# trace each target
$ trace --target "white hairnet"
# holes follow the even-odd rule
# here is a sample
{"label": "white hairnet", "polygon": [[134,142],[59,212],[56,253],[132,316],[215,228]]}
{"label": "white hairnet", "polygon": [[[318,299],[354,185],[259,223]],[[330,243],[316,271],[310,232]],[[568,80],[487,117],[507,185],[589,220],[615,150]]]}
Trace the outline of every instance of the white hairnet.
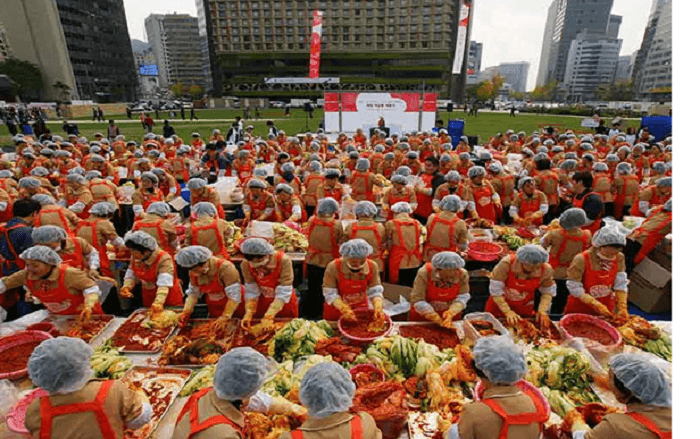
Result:
{"label": "white hairnet", "polygon": [[365,171],[369,170],[370,166],[370,163],[368,159],[364,158],[360,159],[359,159],[356,165],[356,170],[359,171]]}
{"label": "white hairnet", "polygon": [[658,187],[663,188],[668,187],[672,187],[672,178],[670,177],[665,177],[657,180],[656,185]]}
{"label": "white hairnet", "polygon": [[612,245],[617,245],[626,246],[626,238],[624,234],[619,231],[616,227],[607,226],[602,228],[597,232],[593,235],[592,242],[593,247],[600,247]]}
{"label": "white hairnet", "polygon": [[308,166],[308,169],[313,172],[317,172],[321,170],[322,168],[322,166],[320,162],[318,161],[311,161]]}
{"label": "white hairnet", "polygon": [[458,254],[453,252],[448,251],[444,251],[436,254],[432,257],[431,262],[433,267],[437,269],[457,269],[465,267],[465,262],[463,258]]}
{"label": "white hairnet", "polygon": [[359,157],[359,153],[356,151],[351,151],[349,154],[349,158],[352,159],[358,159]]}
{"label": "white hairnet", "polygon": [[457,212],[462,209],[462,204],[461,200],[458,196],[454,195],[448,195],[441,200],[439,204],[440,210],[444,211]]}
{"label": "white hairnet", "polygon": [[88,212],[99,216],[106,216],[113,213],[117,210],[117,206],[109,202],[98,202],[91,207]]}
{"label": "white hairnet", "polygon": [[568,152],[563,156],[568,160],[574,160],[577,158],[577,154],[574,152]]}
{"label": "white hairnet", "polygon": [[470,178],[474,178],[480,176],[485,176],[486,174],[485,170],[486,169],[481,166],[475,166],[471,168],[470,168],[468,172],[468,177]]}
{"label": "white hairnet", "polygon": [[498,336],[483,337],[477,340],[473,350],[473,354],[475,366],[485,374],[489,381],[495,384],[513,384],[522,379],[527,371],[527,366],[524,354],[519,347],[512,342],[511,338],[506,335]]}
{"label": "white hairnet", "polygon": [[367,257],[373,253],[373,249],[371,245],[367,243],[364,239],[353,239],[346,242],[340,246],[340,252],[341,256],[348,258],[356,258],[358,259]]}
{"label": "white hairnet", "polygon": [[387,160],[394,160],[395,158],[395,154],[393,152],[389,152],[389,153],[384,154],[384,159]]}
{"label": "white hairnet", "polygon": [[310,368],[301,380],[299,394],[299,398],[302,404],[307,408],[309,415],[315,418],[324,418],[336,413],[347,411],[352,406],[356,387],[352,380],[350,373],[337,363],[320,363]]}
{"label": "white hairnet", "polygon": [[180,250],[176,255],[176,261],[178,265],[186,268],[190,268],[208,261],[213,255],[209,248],[202,246],[189,246]]}
{"label": "white hairnet", "polygon": [[516,252],[516,256],[518,261],[522,263],[529,264],[538,264],[547,262],[549,259],[549,253],[542,247],[538,245],[531,244],[527,244],[519,248]]}
{"label": "white hairnet", "polygon": [[201,189],[207,186],[207,181],[203,179],[199,178],[193,178],[188,181],[187,185],[188,189],[192,190]]}
{"label": "white hairnet", "polygon": [[521,178],[518,183],[518,188],[521,189],[528,183],[532,183],[535,184],[535,179],[532,177],[527,176]]}
{"label": "white hairnet", "polygon": [[587,142],[583,142],[580,146],[581,149],[585,151],[590,151],[594,149],[593,145]]}
{"label": "white hairnet", "polygon": [[90,364],[90,359],[93,354],[93,348],[80,338],[66,337],[62,336],[45,340],[34,349],[27,363],[27,367],[30,378],[34,384],[52,394],[66,394],[82,389],[93,374]]}
{"label": "white hairnet", "polygon": [[412,175],[412,171],[410,167],[406,166],[400,166],[394,171],[394,175],[400,175],[406,177],[408,177]]}
{"label": "white hairnet", "polygon": [[594,170],[592,171],[603,172],[607,172],[609,168],[608,167],[606,163],[600,162],[595,162],[592,168]]}
{"label": "white hairnet", "polygon": [[444,177],[445,180],[449,182],[459,182],[461,179],[461,175],[456,171],[452,170],[447,173]]}
{"label": "white hairnet", "polygon": [[259,179],[255,178],[248,181],[248,187],[251,188],[257,188],[264,189],[267,187],[265,182]]}
{"label": "white hairnet", "polygon": [[549,157],[548,156],[546,152],[538,152],[534,157],[533,159],[535,162],[540,161],[548,160]]}
{"label": "white hairnet", "polygon": [[415,151],[409,151],[407,154],[407,158],[410,159],[418,159],[419,157],[418,153]]}
{"label": "white hairnet", "polygon": [[8,170],[1,170],[0,173],[0,178],[9,178],[13,177],[13,175],[12,171]]}
{"label": "white hairnet", "polygon": [[19,180],[18,186],[19,184],[19,188],[23,188],[34,189],[41,187],[41,182],[37,179],[33,177],[24,177]]}
{"label": "white hairnet", "polygon": [[217,396],[224,400],[231,401],[242,400],[250,397],[258,391],[270,374],[272,368],[271,362],[258,352],[249,347],[243,347],[234,349],[220,357],[215,370],[213,386]]}
{"label": "white hairnet", "polygon": [[611,163],[615,163],[619,162],[620,159],[619,158],[616,154],[608,154],[606,158],[606,161]]}
{"label": "white hairnet", "polygon": [[669,212],[672,211],[672,199],[669,199],[664,205],[664,210],[669,211]]}
{"label": "white hairnet", "polygon": [[534,156],[534,153],[530,148],[524,147],[521,152],[526,155],[529,156]]}
{"label": "white hairnet", "polygon": [[378,209],[374,203],[369,201],[361,201],[355,205],[354,211],[355,215],[359,217],[374,217],[376,214]]}
{"label": "white hairnet", "polygon": [[252,238],[245,240],[241,246],[241,253],[248,255],[261,255],[259,256],[268,255],[274,253],[274,248],[267,240],[260,238]]}
{"label": "white hairnet", "polygon": [[666,164],[663,162],[657,161],[659,162],[654,162],[652,166],[651,167],[655,172],[660,173],[665,173],[666,171]]}
{"label": "white hairnet", "polygon": [[616,169],[619,174],[627,175],[631,173],[632,172],[632,168],[630,163],[624,162],[622,162],[617,165]]}
{"label": "white hairnet", "polygon": [[386,150],[385,149],[383,145],[376,145],[374,149],[375,152],[382,153]]}
{"label": "white hairnet", "polygon": [[338,169],[332,168],[330,168],[325,170],[324,175],[327,178],[339,178],[341,173],[340,172]]}
{"label": "white hairnet", "polygon": [[291,162],[286,162],[280,168],[282,172],[289,173],[293,173],[295,169],[295,167],[293,163]]}
{"label": "white hairnet", "polygon": [[642,144],[635,144],[632,149],[632,152],[642,151],[642,153],[645,149],[644,145]]}
{"label": "white hairnet", "polygon": [[397,202],[391,206],[391,210],[395,213],[409,213],[409,215],[412,211],[410,204],[406,202]]}
{"label": "white hairnet", "polygon": [[571,170],[575,169],[577,164],[576,160],[572,159],[567,159],[560,163],[559,168],[563,170]]}
{"label": "white hairnet", "polygon": [[489,163],[488,167],[489,171],[496,173],[498,173],[502,172],[503,168],[501,163],[496,161],[493,161]]}
{"label": "white hairnet", "polygon": [[490,152],[484,151],[483,151],[479,153],[479,159],[483,161],[489,161],[493,160],[493,156]]}
{"label": "white hairnet", "polygon": [[284,192],[288,193],[288,194],[292,195],[294,194],[294,190],[290,185],[282,183],[279,183],[275,188],[275,193]]}
{"label": "white hairnet", "polygon": [[157,243],[155,239],[151,236],[144,232],[140,231],[133,231],[128,233],[124,236],[124,240],[127,245],[130,242],[134,244],[142,246],[152,251],[155,251],[157,247]]}
{"label": "white hairnet", "polygon": [[148,179],[154,182],[152,183],[157,185],[159,181],[158,177],[152,172],[145,172],[141,174],[141,179]]}
{"label": "white hairnet", "polygon": [[55,204],[56,200],[50,195],[46,194],[36,194],[31,197],[31,199],[37,202],[42,206],[46,205]]}
{"label": "white hairnet", "polygon": [[100,155],[92,155],[90,159],[91,161],[96,162],[105,162],[105,158]]}
{"label": "white hairnet", "polygon": [[33,169],[32,169],[30,173],[31,176],[35,176],[44,177],[49,175],[49,170],[43,167],[37,167]]}
{"label": "white hairnet", "polygon": [[160,168],[154,168],[151,172],[160,178],[160,176],[165,175],[165,170],[164,170]]}
{"label": "white hairnet", "polygon": [[46,246],[40,245],[36,245],[29,248],[20,254],[20,258],[26,261],[31,260],[43,262],[50,265],[60,265],[62,260],[60,256],[55,251],[50,248]]}
{"label": "white hairnet", "polygon": [[555,153],[559,153],[565,150],[564,149],[562,146],[558,145],[553,145],[551,149],[551,152]]}
{"label": "white hairnet", "polygon": [[146,213],[157,215],[161,217],[166,217],[170,212],[170,207],[168,203],[162,202],[152,202],[149,206]]}
{"label": "white hairnet", "polygon": [[614,374],[630,392],[645,404],[666,407],[671,407],[672,401],[672,394],[668,378],[662,370],[657,366],[641,356],[629,353],[623,353],[611,357],[609,365]]}
{"label": "white hairnet", "polygon": [[395,183],[403,185],[407,185],[408,183],[408,178],[405,176],[397,174],[394,174],[391,178],[391,183]]}
{"label": "white hairnet", "polygon": [[101,175],[100,171],[93,170],[86,173],[85,176],[86,179],[89,180],[96,178],[101,178],[102,175]]}
{"label": "white hairnet", "polygon": [[571,208],[563,212],[559,219],[559,224],[563,229],[568,230],[578,227],[582,227],[586,223],[587,219],[586,214],[584,210],[579,208]]}
{"label": "white hairnet", "polygon": [[41,226],[33,228],[31,236],[33,243],[41,245],[46,244],[56,243],[66,238],[66,232],[61,228],[56,226],[50,225]]}
{"label": "white hairnet", "polygon": [[446,153],[441,155],[439,161],[442,162],[449,162],[452,160],[452,156]]}
{"label": "white hairnet", "polygon": [[317,205],[316,212],[319,215],[329,216],[332,215],[339,210],[339,206],[336,200],[332,198],[324,198],[319,200]]}
{"label": "white hairnet", "polygon": [[197,202],[192,208],[192,213],[200,218],[203,215],[208,215],[212,217],[216,217],[218,213],[216,207],[212,203],[208,202]]}

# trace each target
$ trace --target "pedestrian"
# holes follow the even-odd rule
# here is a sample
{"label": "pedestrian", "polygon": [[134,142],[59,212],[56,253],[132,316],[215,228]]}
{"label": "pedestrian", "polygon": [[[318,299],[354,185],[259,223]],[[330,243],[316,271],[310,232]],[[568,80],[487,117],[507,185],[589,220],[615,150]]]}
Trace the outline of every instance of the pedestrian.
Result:
{"label": "pedestrian", "polygon": [[256,120],[260,119],[261,117],[259,109],[259,107],[255,107],[255,110]]}
{"label": "pedestrian", "polygon": [[114,120],[109,120],[109,125],[107,129],[108,137],[109,141],[111,142],[115,142],[114,141],[119,134],[120,136],[120,131],[118,127],[116,125]]}
{"label": "pedestrian", "polygon": [[284,109],[285,107],[285,117],[290,117],[291,105],[292,104],[286,103]]}
{"label": "pedestrian", "polygon": [[185,105],[181,106],[180,110],[181,114],[181,119],[184,120],[185,120],[185,110],[184,106]]}
{"label": "pedestrian", "polygon": [[250,108],[251,107],[247,106],[244,109],[244,118],[246,119],[250,119]]}
{"label": "pedestrian", "polygon": [[155,108],[155,118],[156,120],[159,119],[159,109],[157,108]]}
{"label": "pedestrian", "polygon": [[128,119],[131,120],[132,112],[131,108],[127,106],[126,110],[126,114]]}
{"label": "pedestrian", "polygon": [[97,108],[93,108],[92,113],[92,121],[99,120],[99,118]]}
{"label": "pedestrian", "polygon": [[145,133],[147,129],[146,120],[146,113],[144,112],[143,111],[140,115],[140,119],[143,130],[144,130]]}
{"label": "pedestrian", "polygon": [[13,111],[6,115],[5,119],[5,123],[9,131],[12,136],[16,136],[18,131],[17,130],[17,121]]}
{"label": "pedestrian", "polygon": [[194,107],[193,105],[190,109],[190,120],[194,120],[193,119],[199,120],[196,116]]}
{"label": "pedestrian", "polygon": [[511,106],[510,111],[510,117],[515,117],[515,107],[513,106]]}
{"label": "pedestrian", "polygon": [[175,131],[173,127],[170,125],[168,120],[164,120],[163,131],[163,135],[166,139],[171,137],[171,136],[175,135]]}
{"label": "pedestrian", "polygon": [[152,130],[154,122],[153,118],[149,115],[147,115],[145,122],[146,124],[146,128],[148,133],[152,133]]}
{"label": "pedestrian", "polygon": [[104,122],[105,121],[104,117],[104,113],[100,106],[97,107],[98,113],[98,121]]}

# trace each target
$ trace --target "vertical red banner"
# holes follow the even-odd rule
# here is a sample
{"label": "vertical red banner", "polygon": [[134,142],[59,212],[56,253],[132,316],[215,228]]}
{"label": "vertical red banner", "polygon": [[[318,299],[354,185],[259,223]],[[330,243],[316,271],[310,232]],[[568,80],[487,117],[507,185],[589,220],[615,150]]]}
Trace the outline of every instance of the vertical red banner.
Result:
{"label": "vertical red banner", "polygon": [[323,12],[316,10],[313,16],[313,22],[310,51],[310,69],[309,78],[319,78],[321,42]]}

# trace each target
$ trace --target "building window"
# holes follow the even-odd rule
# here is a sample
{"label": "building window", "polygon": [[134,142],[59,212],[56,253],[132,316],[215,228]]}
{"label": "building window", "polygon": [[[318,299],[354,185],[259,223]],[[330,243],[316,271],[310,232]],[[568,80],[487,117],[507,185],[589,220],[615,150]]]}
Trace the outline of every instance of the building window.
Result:
{"label": "building window", "polygon": [[360,9],[356,9],[355,11],[355,15],[358,16],[362,15],[361,14],[361,10]]}
{"label": "building window", "polygon": [[371,9],[367,9],[366,12],[366,16],[368,17],[372,17],[373,15],[373,10]]}
{"label": "building window", "polygon": [[295,44],[289,44],[287,45],[289,50],[294,50],[295,48]]}

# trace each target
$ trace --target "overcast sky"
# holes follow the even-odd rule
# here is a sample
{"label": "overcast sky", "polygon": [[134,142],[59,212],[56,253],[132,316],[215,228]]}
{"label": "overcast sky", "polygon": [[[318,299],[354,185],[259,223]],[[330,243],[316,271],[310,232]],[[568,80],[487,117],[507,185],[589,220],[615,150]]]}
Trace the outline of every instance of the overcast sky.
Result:
{"label": "overcast sky", "polygon": [[[526,61],[530,63],[528,79],[528,90],[534,88],[538,69],[547,12],[552,0],[475,0],[473,15],[471,40],[483,43],[482,69],[504,62],[513,62]],[[613,5],[612,13],[623,17],[619,36],[623,41],[621,56],[630,55],[640,47],[653,0],[616,0]],[[197,16],[195,0],[124,0],[129,30],[132,39],[146,40],[144,21],[150,13],[186,13]]]}

